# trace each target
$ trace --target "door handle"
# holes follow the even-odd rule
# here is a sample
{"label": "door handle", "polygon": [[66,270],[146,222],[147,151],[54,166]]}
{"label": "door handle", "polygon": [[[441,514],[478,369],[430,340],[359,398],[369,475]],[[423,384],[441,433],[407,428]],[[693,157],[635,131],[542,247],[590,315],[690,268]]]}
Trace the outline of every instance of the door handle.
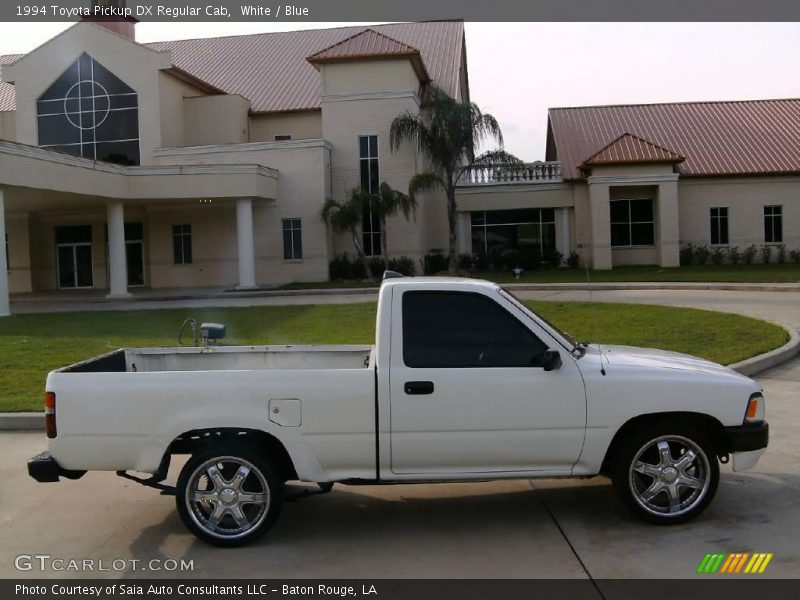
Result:
{"label": "door handle", "polygon": [[412,381],[404,383],[404,390],[407,395],[423,395],[432,394],[434,390],[434,384],[430,381]]}

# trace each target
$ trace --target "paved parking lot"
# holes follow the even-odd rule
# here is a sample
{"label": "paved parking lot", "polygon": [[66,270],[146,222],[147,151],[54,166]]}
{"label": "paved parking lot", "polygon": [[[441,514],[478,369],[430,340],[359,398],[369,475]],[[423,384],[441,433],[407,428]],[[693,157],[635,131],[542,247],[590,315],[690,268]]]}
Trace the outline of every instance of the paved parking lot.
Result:
{"label": "paved parking lot", "polygon": [[[606,479],[550,480],[413,486],[357,487],[337,486],[332,493],[287,504],[279,522],[265,539],[249,547],[224,551],[201,544],[183,529],[171,498],[106,473],[90,473],[81,480],[37,485],[25,472],[25,460],[46,447],[43,433],[0,433],[0,527],[4,532],[0,551],[0,577],[172,576],[176,573],[130,570],[96,572],[16,571],[15,556],[45,554],[55,558],[103,560],[107,566],[117,559],[192,559],[194,577],[327,577],[546,578],[691,577],[705,552],[763,551],[775,555],[764,577],[796,577],[800,570],[800,443],[796,432],[800,431],[800,358],[761,375],[772,432],[770,448],[754,472],[735,474],[725,465],[717,498],[708,511],[692,524],[660,528],[635,521],[617,502]],[[595,293],[595,299],[716,306],[800,325],[800,312],[795,294],[779,293],[773,304],[769,297],[725,296],[723,292],[677,292],[671,297],[663,291],[603,299],[619,292]],[[694,293],[707,294],[707,298],[686,298]],[[572,299],[568,293],[556,299]]]}

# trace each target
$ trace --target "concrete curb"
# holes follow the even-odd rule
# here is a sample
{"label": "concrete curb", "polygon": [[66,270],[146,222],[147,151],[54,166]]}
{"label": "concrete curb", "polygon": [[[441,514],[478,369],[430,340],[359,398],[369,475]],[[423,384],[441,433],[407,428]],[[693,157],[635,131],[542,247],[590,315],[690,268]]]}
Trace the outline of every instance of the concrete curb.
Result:
{"label": "concrete curb", "polygon": [[[729,365],[731,369],[747,376],[752,376],[779,365],[793,358],[800,353],[800,335],[792,328],[782,323],[771,322],[785,329],[790,335],[789,341],[780,347],[760,355]],[[0,413],[0,431],[41,431],[45,429],[45,422],[44,413],[34,412],[22,412],[18,413]]]}
{"label": "concrete curb", "polygon": [[747,376],[752,376],[784,363],[793,358],[800,353],[800,336],[796,330],[782,323],[772,321],[772,323],[781,327],[789,333],[790,337],[789,341],[782,346],[771,351],[744,360],[730,365],[729,368]]}
{"label": "concrete curb", "polygon": [[6,413],[0,414],[0,430],[17,430],[21,431],[28,430],[45,430],[45,420],[43,412],[21,412],[19,413]]}

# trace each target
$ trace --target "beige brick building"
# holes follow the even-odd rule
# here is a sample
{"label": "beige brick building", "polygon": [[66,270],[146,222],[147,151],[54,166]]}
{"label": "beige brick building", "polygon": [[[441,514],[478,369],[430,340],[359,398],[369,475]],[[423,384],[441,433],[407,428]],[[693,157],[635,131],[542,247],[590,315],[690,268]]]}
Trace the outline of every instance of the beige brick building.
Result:
{"label": "beige brick building", "polygon": [[[0,56],[0,234],[7,242],[0,259],[0,314],[9,314],[9,295],[94,289],[113,297],[125,297],[138,288],[210,287],[247,289],[289,282],[326,280],[331,259],[353,249],[349,238],[334,235],[319,218],[325,198],[343,199],[354,186],[372,188],[382,181],[403,190],[412,175],[425,169],[424,160],[409,144],[392,153],[388,133],[392,118],[403,112],[424,112],[425,87],[433,83],[457,99],[469,100],[464,30],[461,22],[412,23],[137,44],[132,22],[81,22],[24,56]],[[549,116],[546,160],[512,168],[489,167],[467,171],[457,192],[459,253],[489,255],[510,251],[569,254],[576,251],[595,269],[628,264],[677,265],[681,244],[728,246],[772,243],[800,249],[800,100],[551,109]],[[368,253],[379,255],[381,234],[387,236],[390,255],[420,258],[433,249],[447,248],[447,231],[444,199],[434,192],[421,201],[415,219],[391,218],[384,233],[374,216],[365,213],[361,230]]]}

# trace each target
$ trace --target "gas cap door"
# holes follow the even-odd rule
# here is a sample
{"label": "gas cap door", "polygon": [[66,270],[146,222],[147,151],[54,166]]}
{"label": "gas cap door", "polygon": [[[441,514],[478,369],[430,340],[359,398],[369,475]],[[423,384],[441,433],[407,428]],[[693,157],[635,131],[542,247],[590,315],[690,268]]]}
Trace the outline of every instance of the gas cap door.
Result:
{"label": "gas cap door", "polygon": [[269,400],[269,420],[278,425],[285,427],[300,427],[302,422],[301,413],[301,401],[297,398],[274,398]]}

